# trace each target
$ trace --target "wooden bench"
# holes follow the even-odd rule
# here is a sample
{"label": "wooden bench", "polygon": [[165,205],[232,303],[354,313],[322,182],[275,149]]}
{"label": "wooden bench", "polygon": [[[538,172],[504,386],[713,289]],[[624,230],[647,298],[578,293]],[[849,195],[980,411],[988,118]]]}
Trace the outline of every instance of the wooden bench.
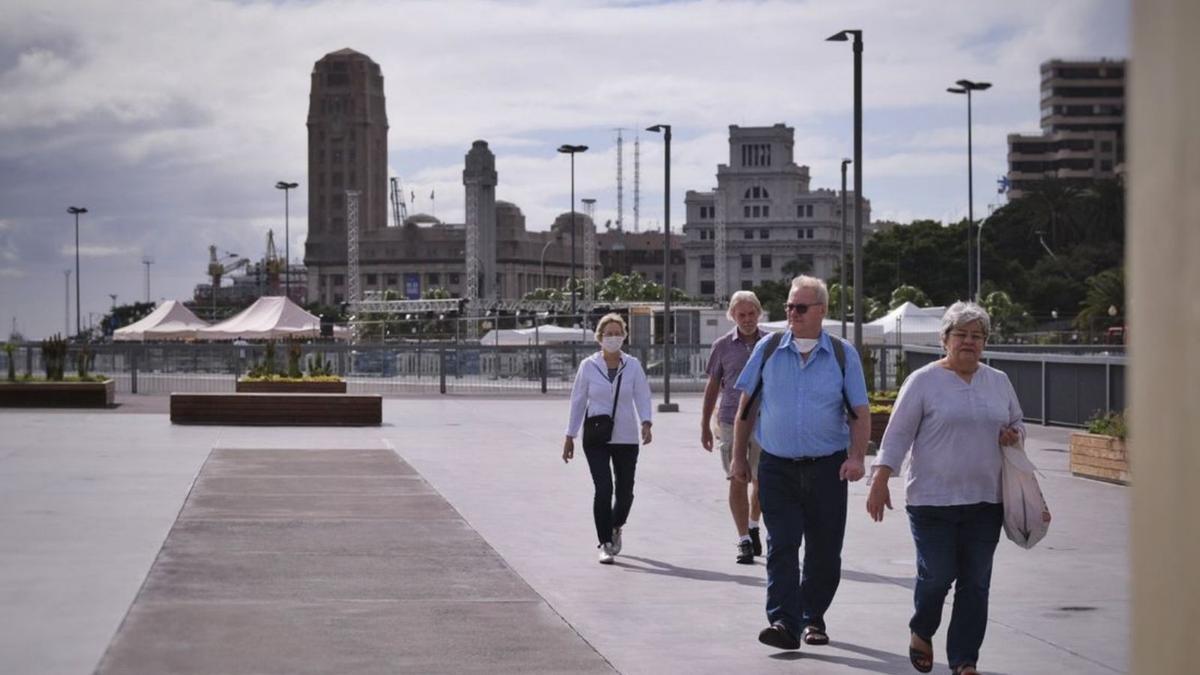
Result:
{"label": "wooden bench", "polygon": [[378,395],[362,395],[315,393],[173,393],[170,397],[170,417],[173,424],[315,426],[377,426],[382,424],[382,397]]}
{"label": "wooden bench", "polygon": [[87,408],[110,407],[115,403],[115,382],[111,378],[100,382],[6,382],[0,386],[0,407],[54,407]]}

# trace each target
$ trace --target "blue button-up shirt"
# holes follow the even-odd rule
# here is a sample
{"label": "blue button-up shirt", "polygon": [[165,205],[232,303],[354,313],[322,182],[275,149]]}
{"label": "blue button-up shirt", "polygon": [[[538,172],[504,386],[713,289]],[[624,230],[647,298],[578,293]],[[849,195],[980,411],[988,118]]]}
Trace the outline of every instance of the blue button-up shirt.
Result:
{"label": "blue button-up shirt", "polygon": [[761,370],[764,385],[760,397],[760,415],[755,427],[755,438],[765,451],[780,457],[791,458],[828,456],[849,446],[849,428],[842,396],[843,387],[852,407],[865,406],[869,402],[859,354],[851,344],[845,344],[845,375],[844,379],[832,349],[831,338],[824,330],[806,363],[802,358],[789,332],[785,332],[782,342],[763,367],[762,356],[769,339],[760,340],[734,386],[740,391],[750,395],[758,383]]}

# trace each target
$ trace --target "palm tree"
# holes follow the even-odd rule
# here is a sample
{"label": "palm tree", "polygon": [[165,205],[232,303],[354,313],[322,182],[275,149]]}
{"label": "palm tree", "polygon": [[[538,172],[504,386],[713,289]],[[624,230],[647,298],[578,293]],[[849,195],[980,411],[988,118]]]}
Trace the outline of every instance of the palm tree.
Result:
{"label": "palm tree", "polygon": [[1112,268],[1086,279],[1087,289],[1085,298],[1081,303],[1082,308],[1074,320],[1076,328],[1082,330],[1091,330],[1097,327],[1105,328],[1122,324],[1126,314],[1125,295],[1125,286],[1123,268]]}

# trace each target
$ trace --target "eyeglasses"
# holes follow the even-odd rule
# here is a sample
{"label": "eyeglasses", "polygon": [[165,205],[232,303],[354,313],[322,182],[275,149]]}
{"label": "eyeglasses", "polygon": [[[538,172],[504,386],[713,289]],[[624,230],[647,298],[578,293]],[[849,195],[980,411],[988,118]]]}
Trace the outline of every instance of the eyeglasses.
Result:
{"label": "eyeglasses", "polygon": [[786,310],[790,312],[794,312],[801,315],[805,314],[811,307],[821,306],[825,303],[786,303]]}
{"label": "eyeglasses", "polygon": [[982,342],[986,340],[987,336],[986,334],[982,333],[959,331],[956,330],[949,333],[950,337],[954,338],[960,341],[965,341],[969,340],[977,342]]}

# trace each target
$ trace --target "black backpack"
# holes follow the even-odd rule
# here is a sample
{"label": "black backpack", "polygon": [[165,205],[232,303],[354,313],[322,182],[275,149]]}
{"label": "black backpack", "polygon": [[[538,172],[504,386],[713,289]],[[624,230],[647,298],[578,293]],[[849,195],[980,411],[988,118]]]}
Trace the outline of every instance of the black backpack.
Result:
{"label": "black backpack", "polygon": [[[745,420],[749,418],[751,409],[757,410],[758,401],[763,385],[763,374],[767,361],[779,347],[783,337],[789,331],[785,330],[773,334],[767,338],[768,342],[764,348],[764,354],[761,362],[758,382],[746,406],[743,410],[741,418]],[[851,420],[857,420],[858,416],[852,408],[845,391],[845,350],[843,338],[830,335],[833,351],[843,378],[843,385],[841,389],[844,407]]]}

